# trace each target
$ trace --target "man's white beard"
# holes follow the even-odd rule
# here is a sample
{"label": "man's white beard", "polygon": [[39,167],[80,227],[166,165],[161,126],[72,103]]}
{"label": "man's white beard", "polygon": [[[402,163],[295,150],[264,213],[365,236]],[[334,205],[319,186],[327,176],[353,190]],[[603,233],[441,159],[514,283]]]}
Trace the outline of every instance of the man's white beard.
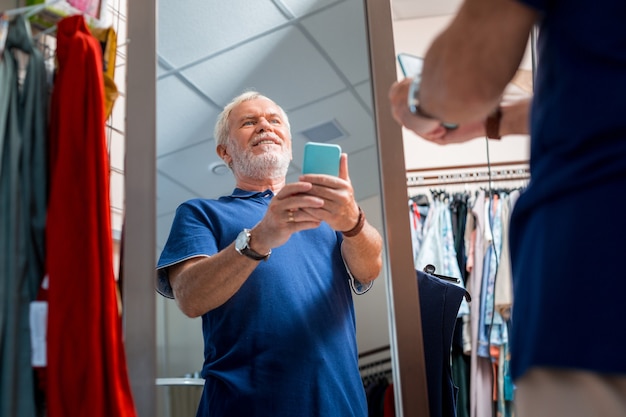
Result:
{"label": "man's white beard", "polygon": [[262,180],[272,178],[285,178],[291,158],[290,152],[286,150],[281,153],[271,152],[265,152],[257,156],[248,149],[242,149],[235,145],[236,151],[231,153],[233,166],[232,168],[234,172],[238,172],[247,177]]}

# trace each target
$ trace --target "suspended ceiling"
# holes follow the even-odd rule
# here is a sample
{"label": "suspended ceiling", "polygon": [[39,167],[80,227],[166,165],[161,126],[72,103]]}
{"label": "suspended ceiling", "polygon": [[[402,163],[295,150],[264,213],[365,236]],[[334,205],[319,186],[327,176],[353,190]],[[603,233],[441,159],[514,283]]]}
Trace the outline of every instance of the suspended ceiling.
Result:
{"label": "suspended ceiling", "polygon": [[[196,197],[214,197],[232,192],[234,185],[233,177],[216,155],[213,128],[218,113],[231,98],[247,89],[255,89],[275,100],[287,111],[292,126],[294,157],[287,181],[295,181],[299,173],[304,143],[309,140],[329,141],[339,144],[349,155],[351,178],[359,200],[378,195],[379,187],[375,138],[373,134],[372,109],[365,26],[361,0],[233,0],[225,1],[187,0],[184,7],[176,0],[160,0],[158,4],[157,161],[157,251],[162,250],[176,207],[184,200]],[[392,0],[393,19],[411,19],[419,17],[453,13],[459,4],[458,0]],[[333,138],[332,131],[341,135]]]}

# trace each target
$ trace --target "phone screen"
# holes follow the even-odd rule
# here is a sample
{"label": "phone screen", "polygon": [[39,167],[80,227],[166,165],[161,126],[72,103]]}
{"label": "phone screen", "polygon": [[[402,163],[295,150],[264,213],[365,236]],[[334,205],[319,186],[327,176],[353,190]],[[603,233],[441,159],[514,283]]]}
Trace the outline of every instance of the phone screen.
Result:
{"label": "phone screen", "polygon": [[317,174],[324,174],[338,176],[339,174],[339,164],[341,153],[341,147],[335,144],[331,144],[311,142],[307,142],[304,147],[303,174],[308,174],[312,173]]}
{"label": "phone screen", "polygon": [[423,58],[413,55],[405,53],[398,53],[397,58],[404,76],[407,77],[413,77],[421,73],[423,65]]}

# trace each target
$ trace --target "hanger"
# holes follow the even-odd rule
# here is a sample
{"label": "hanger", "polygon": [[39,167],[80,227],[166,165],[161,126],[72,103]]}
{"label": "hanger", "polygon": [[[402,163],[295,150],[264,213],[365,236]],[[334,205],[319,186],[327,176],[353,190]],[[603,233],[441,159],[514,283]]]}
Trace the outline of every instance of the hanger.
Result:
{"label": "hanger", "polygon": [[410,196],[410,200],[411,200],[418,205],[424,206],[428,206],[430,205],[430,201],[427,195],[423,194],[418,194],[411,197]]}
{"label": "hanger", "polygon": [[33,42],[29,23],[22,14],[18,14],[10,23],[5,45],[6,48],[17,48],[28,54],[32,54],[35,49]]}
{"label": "hanger", "polygon": [[33,38],[36,42],[38,40],[45,35],[48,35],[53,33],[56,32],[57,26],[55,25],[53,25],[48,28],[37,33]]}
{"label": "hanger", "polygon": [[[427,264],[422,271],[430,275],[434,276],[443,280],[459,284],[461,283],[461,279],[433,273],[436,269],[436,267],[435,266],[431,264]],[[471,302],[471,297],[468,291],[465,288],[465,292],[464,296],[467,301],[467,302]]]}
{"label": "hanger", "polygon": [[23,15],[27,18],[36,14],[46,8],[56,3],[58,3],[62,0],[48,0],[46,2],[34,5],[17,8],[6,10],[2,13],[10,18],[19,15]]}
{"label": "hanger", "polygon": [[46,8],[62,1],[60,0],[49,0],[43,3],[22,7],[6,10],[0,13],[0,56],[6,47],[15,47],[27,53],[31,53],[35,47],[28,19]]}

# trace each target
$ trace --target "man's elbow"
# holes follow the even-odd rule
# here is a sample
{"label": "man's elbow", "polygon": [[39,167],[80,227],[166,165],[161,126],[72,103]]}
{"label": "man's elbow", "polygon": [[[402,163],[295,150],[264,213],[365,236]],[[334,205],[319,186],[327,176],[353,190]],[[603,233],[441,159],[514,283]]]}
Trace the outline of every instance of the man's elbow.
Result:
{"label": "man's elbow", "polygon": [[189,300],[184,294],[180,294],[178,291],[174,290],[174,298],[179,309],[184,315],[190,318],[196,318],[202,316],[205,312],[200,309],[197,304]]}
{"label": "man's elbow", "polygon": [[382,255],[379,255],[376,260],[373,261],[370,267],[367,272],[359,281],[365,284],[373,281],[381,275],[383,264]]}

